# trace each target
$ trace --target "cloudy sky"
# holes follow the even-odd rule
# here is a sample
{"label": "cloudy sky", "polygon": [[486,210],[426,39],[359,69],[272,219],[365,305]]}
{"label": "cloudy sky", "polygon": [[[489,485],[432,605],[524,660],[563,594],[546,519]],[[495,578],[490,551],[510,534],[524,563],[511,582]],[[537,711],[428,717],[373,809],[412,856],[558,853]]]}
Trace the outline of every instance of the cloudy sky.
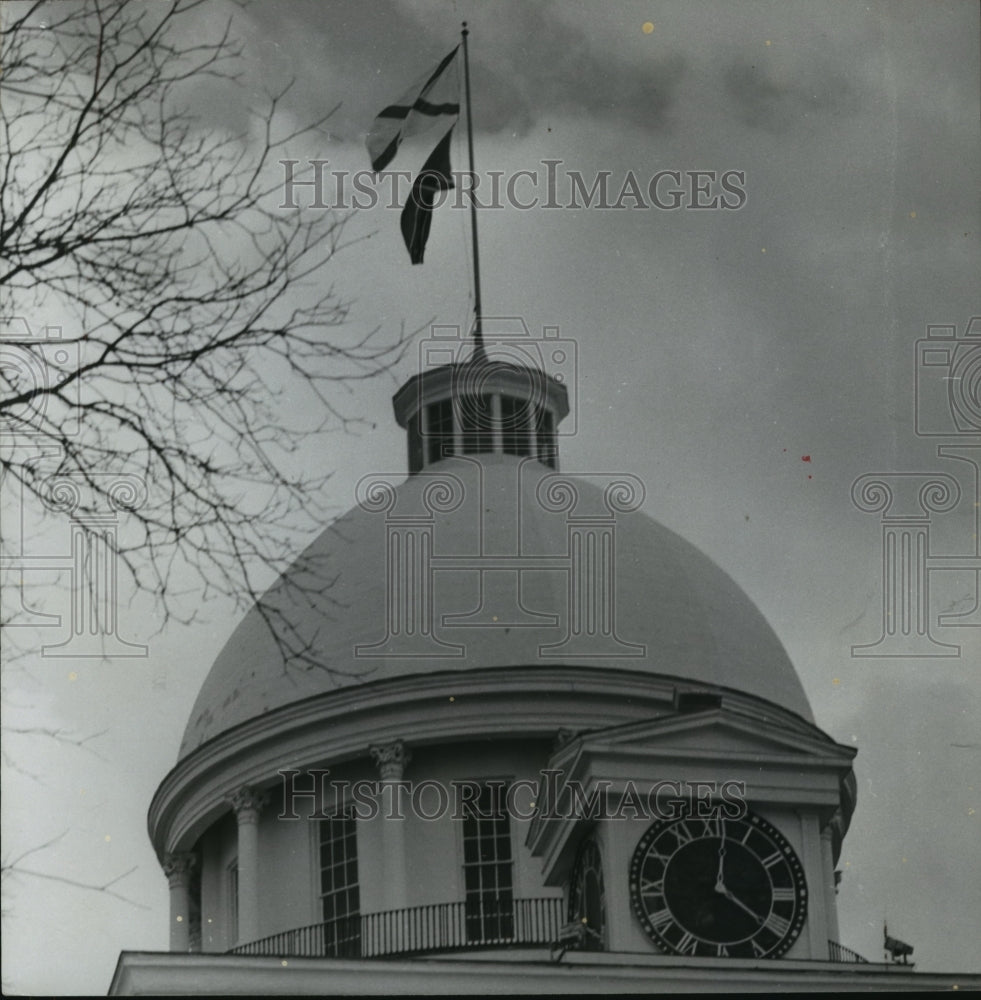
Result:
{"label": "cloudy sky", "polygon": [[[930,521],[935,554],[972,555],[978,541],[971,465],[937,456],[943,440],[915,434],[916,343],[930,324],[963,327],[981,310],[975,289],[979,262],[979,11],[975,2],[827,2],[823,0],[479,2],[260,0],[234,18],[249,62],[237,89],[200,91],[202,128],[240,130],[262,93],[294,77],[285,112],[299,123],[340,107],[318,133],[294,144],[293,157],[326,159],[335,171],[367,169],[364,137],[375,114],[458,43],[460,21],[470,21],[477,171],[513,174],[557,159],[559,181],[575,170],[589,181],[606,170],[614,197],[630,171],[645,186],[658,171],[740,171],[746,198],[739,210],[624,208],[488,209],[480,217],[483,300],[487,315],[523,317],[531,331],[554,325],[578,347],[578,432],[561,445],[565,471],[629,471],[645,481],[647,512],[703,549],[754,598],[790,652],[822,729],[857,749],[858,807],[844,847],[839,907],[842,942],[873,960],[881,958],[882,921],[912,945],[923,970],[977,971],[981,880],[981,639],[976,628],[934,627],[937,639],[960,646],[960,656],[855,658],[850,647],[877,640],[881,632],[881,522],[851,502],[851,483],[866,473],[946,472],[962,482],[962,502]],[[4,786],[4,858],[55,839],[25,862],[41,874],[5,880],[3,981],[8,990],[31,993],[105,992],[120,949],[161,950],[167,946],[167,886],[146,837],[145,813],[156,786],[175,761],[184,723],[209,666],[237,622],[233,608],[216,601],[203,605],[201,625],[161,627],[153,607],[137,601],[123,609],[121,633],[151,647],[148,659],[79,665],[38,657],[4,687],[9,725],[58,729],[85,746],[28,733],[15,738]],[[365,238],[338,256],[328,276],[351,301],[354,330],[466,323],[472,307],[466,213],[447,205],[436,213],[423,267],[411,267],[401,241],[397,212],[381,206],[354,212],[348,234]],[[391,416],[390,395],[417,365],[410,355],[395,374],[344,398],[345,406],[375,425],[306,457],[334,475],[331,498],[339,513],[353,504],[353,484],[367,472],[404,469],[404,442]],[[970,572],[932,572],[931,615],[971,609],[975,580]],[[404,147],[393,167],[417,170],[439,134]],[[127,900],[67,886],[53,875],[100,886],[135,868],[112,888]],[[187,32],[211,29],[227,11],[215,2]],[[922,393],[939,392],[936,369],[923,374]],[[465,143],[455,136],[453,166],[465,167]]]}

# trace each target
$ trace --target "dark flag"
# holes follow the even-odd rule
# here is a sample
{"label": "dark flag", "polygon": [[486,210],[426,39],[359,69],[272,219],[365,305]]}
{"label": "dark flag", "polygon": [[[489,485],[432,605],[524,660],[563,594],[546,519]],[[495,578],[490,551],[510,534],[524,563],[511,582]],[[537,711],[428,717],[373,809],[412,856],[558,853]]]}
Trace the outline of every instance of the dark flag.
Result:
{"label": "dark flag", "polygon": [[437,119],[457,118],[460,110],[458,73],[455,60],[459,45],[442,60],[440,64],[412,86],[398,101],[382,110],[373,123],[366,141],[373,171],[380,172],[391,162],[404,138],[421,133],[431,127]]}
{"label": "dark flag", "polygon": [[430,229],[434,202],[439,193],[455,188],[451,177],[450,146],[453,129],[452,125],[426,161],[421,172],[414,180],[409,199],[401,214],[401,229],[413,265],[423,263],[423,256]]}

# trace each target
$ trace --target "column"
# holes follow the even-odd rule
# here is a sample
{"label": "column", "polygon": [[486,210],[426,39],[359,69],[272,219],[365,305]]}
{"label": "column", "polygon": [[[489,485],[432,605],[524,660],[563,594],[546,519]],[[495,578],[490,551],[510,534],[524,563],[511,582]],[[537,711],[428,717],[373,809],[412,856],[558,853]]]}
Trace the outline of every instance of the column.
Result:
{"label": "column", "polygon": [[404,771],[411,758],[411,753],[400,739],[386,744],[369,746],[369,751],[378,768],[380,779],[379,789],[382,854],[382,865],[384,884],[384,908],[391,910],[405,909],[407,905],[405,843],[405,820],[398,815],[408,816],[408,806],[400,811],[398,787],[402,782]]}
{"label": "column", "polygon": [[807,953],[805,957],[813,960],[826,961],[829,956],[830,923],[827,912],[824,879],[823,841],[819,832],[817,816],[809,811],[797,810],[801,832],[800,853],[808,888],[807,918],[801,938],[806,940]]}
{"label": "column", "polygon": [[640,951],[644,937],[634,916],[626,876],[630,868],[633,847],[632,836],[636,834],[635,824],[631,822],[604,822],[599,824],[596,837],[600,850],[604,887],[604,899],[606,922],[606,947],[611,952]]}
{"label": "column", "polygon": [[191,951],[190,928],[191,919],[190,890],[191,875],[197,861],[196,855],[189,852],[175,852],[165,856],[163,868],[168,881],[170,892],[170,952],[187,952]]}
{"label": "column", "polygon": [[829,823],[821,832],[822,876],[828,927],[828,935],[831,940],[839,941],[839,932],[836,901],[836,890],[834,869],[832,828]]}
{"label": "column", "polygon": [[260,814],[268,796],[246,786],[235,794],[231,801],[237,819],[238,867],[238,945],[259,939],[260,918],[258,828]]}

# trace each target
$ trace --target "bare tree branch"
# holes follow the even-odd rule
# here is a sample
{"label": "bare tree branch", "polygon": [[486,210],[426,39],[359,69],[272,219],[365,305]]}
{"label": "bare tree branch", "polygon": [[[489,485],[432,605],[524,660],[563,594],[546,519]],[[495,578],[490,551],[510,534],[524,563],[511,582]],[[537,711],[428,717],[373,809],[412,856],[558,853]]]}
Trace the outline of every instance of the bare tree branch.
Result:
{"label": "bare tree branch", "polygon": [[111,887],[123,878],[137,870],[137,866],[103,884],[90,883],[77,880],[64,876],[28,869],[18,866],[3,866],[3,877],[18,875],[32,877],[65,885],[84,890],[100,892],[140,909],[149,910],[148,906],[114,891]]}
{"label": "bare tree branch", "polygon": [[[358,422],[337,403],[337,392],[392,368],[410,342],[407,332],[355,334],[348,325],[350,305],[328,280],[332,261],[345,247],[345,215],[280,210],[278,161],[289,142],[321,126],[331,113],[306,126],[282,129],[280,111],[287,89],[267,95],[243,132],[203,124],[193,107],[206,93],[237,79],[243,65],[232,19],[203,32],[202,0],[135,4],[125,0],[96,0],[85,4],[29,4],[12,9],[3,35],[4,99],[0,107],[0,295],[4,304],[0,412],[5,435],[19,446],[0,449],[4,476],[42,507],[87,516],[110,510],[127,512],[117,554],[140,591],[154,595],[166,620],[194,620],[175,584],[195,574],[202,596],[227,595],[246,607],[261,599],[260,581],[329,516],[323,487],[329,475],[291,472],[292,460],[305,437],[356,430]],[[281,610],[262,610],[289,663],[315,665]],[[313,430],[286,417],[286,393],[322,414]],[[118,476],[135,477],[140,486],[119,489]]]}

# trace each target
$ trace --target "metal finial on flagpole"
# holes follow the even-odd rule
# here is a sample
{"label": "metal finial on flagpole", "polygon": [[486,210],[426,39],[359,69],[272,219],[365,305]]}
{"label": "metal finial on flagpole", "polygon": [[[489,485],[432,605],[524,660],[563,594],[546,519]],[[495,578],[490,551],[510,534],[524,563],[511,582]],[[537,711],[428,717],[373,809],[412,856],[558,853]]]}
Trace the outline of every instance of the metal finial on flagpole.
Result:
{"label": "metal finial on flagpole", "polygon": [[[473,191],[475,184],[472,180],[470,195],[473,263],[474,267],[474,306],[475,314],[474,333],[475,345],[474,358],[478,360],[483,358],[484,354],[482,331],[482,313],[480,283],[476,201]],[[468,46],[469,31],[465,20],[462,24],[462,34],[464,54],[466,103],[469,162],[471,177],[475,178],[470,78]]]}

